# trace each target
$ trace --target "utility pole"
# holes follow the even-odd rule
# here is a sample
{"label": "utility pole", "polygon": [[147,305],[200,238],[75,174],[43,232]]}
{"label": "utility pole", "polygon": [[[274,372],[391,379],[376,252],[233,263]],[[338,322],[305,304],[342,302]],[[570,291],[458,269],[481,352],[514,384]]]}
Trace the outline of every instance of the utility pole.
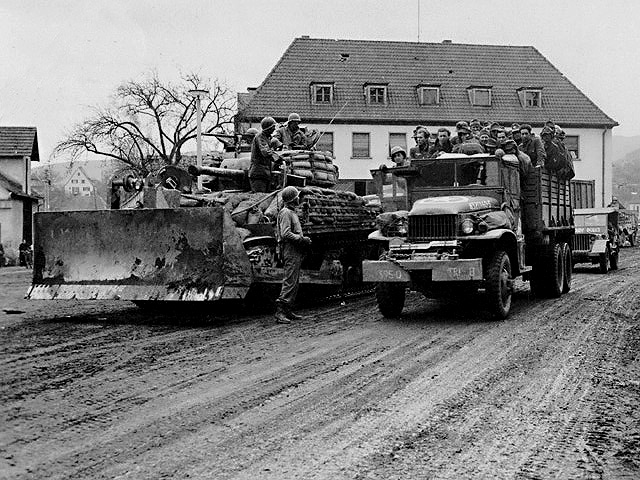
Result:
{"label": "utility pole", "polygon": [[417,32],[418,42],[420,42],[421,33],[420,26],[420,0],[417,0]]}
{"label": "utility pole", "polygon": [[[202,114],[201,109],[201,97],[206,96],[209,92],[205,90],[198,89],[188,90],[188,94],[195,98],[196,102],[196,107],[197,113],[196,117],[197,121],[197,135],[196,139],[197,143],[197,164],[198,168],[202,168],[202,159],[201,136],[201,118]],[[202,191],[202,177],[200,174],[197,178],[197,189]]]}

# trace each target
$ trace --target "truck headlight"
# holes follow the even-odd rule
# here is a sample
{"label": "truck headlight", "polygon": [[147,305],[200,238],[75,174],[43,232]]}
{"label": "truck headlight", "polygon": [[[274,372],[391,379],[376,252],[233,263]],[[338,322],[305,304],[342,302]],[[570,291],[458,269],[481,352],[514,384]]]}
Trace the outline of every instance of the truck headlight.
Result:
{"label": "truck headlight", "polygon": [[461,229],[463,233],[468,235],[474,232],[474,222],[469,218],[467,218],[462,221],[461,225]]}

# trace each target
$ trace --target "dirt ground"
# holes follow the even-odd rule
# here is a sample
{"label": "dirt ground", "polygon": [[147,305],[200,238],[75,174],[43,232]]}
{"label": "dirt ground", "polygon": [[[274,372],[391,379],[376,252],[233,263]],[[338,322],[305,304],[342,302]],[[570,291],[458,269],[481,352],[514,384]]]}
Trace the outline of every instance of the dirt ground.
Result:
{"label": "dirt ground", "polygon": [[440,303],[410,295],[401,320],[383,320],[372,296],[323,303],[303,310],[308,319],[292,325],[276,325],[269,315],[247,314],[232,306],[204,319],[185,310],[181,315],[146,314],[127,302],[24,301],[30,274],[21,268],[0,268],[1,403],[0,408],[0,478],[76,479],[97,478],[140,479],[182,478],[225,479],[439,479],[489,478],[544,479],[640,479],[640,249],[623,249],[619,270],[605,275],[586,267],[575,273],[572,291],[559,299],[537,300],[529,296],[528,284],[519,285],[511,316],[506,321],[486,321],[476,301]]}

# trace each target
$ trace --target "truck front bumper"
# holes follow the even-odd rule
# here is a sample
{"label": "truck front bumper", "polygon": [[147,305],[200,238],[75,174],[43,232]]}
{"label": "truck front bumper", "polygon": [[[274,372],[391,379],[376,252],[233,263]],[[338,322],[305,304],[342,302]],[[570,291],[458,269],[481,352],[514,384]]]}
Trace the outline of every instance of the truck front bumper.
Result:
{"label": "truck front bumper", "polygon": [[407,283],[411,281],[411,273],[431,271],[431,281],[438,282],[481,281],[483,277],[482,259],[436,260],[397,260],[363,261],[363,282],[390,282]]}

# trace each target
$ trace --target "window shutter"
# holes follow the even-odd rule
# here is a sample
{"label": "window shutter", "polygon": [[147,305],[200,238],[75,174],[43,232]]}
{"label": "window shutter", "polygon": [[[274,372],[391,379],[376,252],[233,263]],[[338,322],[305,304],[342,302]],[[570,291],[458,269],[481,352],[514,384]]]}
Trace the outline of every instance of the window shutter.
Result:
{"label": "window shutter", "polygon": [[352,142],[352,156],[355,158],[368,158],[370,155],[370,133],[353,133]]}

